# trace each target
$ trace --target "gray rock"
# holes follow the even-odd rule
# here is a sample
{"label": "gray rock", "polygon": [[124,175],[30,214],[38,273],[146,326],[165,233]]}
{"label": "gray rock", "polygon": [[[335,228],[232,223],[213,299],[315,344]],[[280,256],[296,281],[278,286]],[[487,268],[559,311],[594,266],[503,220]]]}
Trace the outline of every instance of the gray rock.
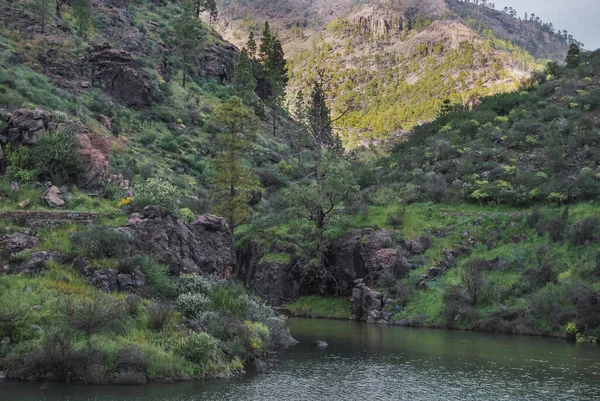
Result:
{"label": "gray rock", "polygon": [[351,302],[352,308],[352,319],[370,322],[380,318],[380,313],[383,308],[385,301],[383,294],[372,290],[364,284],[360,282],[353,290]]}
{"label": "gray rock", "polygon": [[176,275],[184,273],[203,273],[210,274],[215,273],[226,277],[232,270],[236,263],[236,258],[234,240],[232,233],[223,218],[210,215],[200,215],[190,223],[186,225],[174,216],[163,212],[158,207],[150,206],[139,213],[132,214],[126,225],[117,230],[130,235],[132,239],[132,249],[134,253],[151,255],[159,262],[169,266],[172,273]]}
{"label": "gray rock", "polygon": [[314,342],[314,345],[319,348],[326,348],[328,347],[328,343],[324,341],[320,340],[318,340]]}
{"label": "gray rock", "polygon": [[0,380],[3,380],[7,378],[7,375],[5,371],[0,371]]}
{"label": "gray rock", "polygon": [[5,337],[0,340],[0,345],[7,345],[11,344],[11,340],[10,337]]}
{"label": "gray rock", "polygon": [[2,257],[7,258],[14,254],[21,252],[21,251],[33,248],[39,244],[39,239],[35,236],[28,233],[17,232],[7,236],[0,236],[0,249]]}

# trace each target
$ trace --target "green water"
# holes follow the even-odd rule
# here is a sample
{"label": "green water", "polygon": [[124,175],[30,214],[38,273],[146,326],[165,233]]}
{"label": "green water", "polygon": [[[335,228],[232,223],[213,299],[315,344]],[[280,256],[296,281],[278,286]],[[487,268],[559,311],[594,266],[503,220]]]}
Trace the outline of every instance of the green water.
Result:
{"label": "green water", "polygon": [[[376,326],[344,321],[289,319],[290,327],[299,344],[279,354],[269,362],[269,372],[265,374],[250,373],[243,377],[224,381],[215,380],[173,384],[153,384],[136,387],[113,386],[98,387],[58,384],[0,382],[0,401],[126,401],[317,400],[398,400],[424,401],[503,400],[509,401],[528,400],[600,400],[600,345],[577,345],[563,340],[454,331],[426,330]],[[310,344],[318,339],[325,340],[331,345],[326,349],[318,349]]]}

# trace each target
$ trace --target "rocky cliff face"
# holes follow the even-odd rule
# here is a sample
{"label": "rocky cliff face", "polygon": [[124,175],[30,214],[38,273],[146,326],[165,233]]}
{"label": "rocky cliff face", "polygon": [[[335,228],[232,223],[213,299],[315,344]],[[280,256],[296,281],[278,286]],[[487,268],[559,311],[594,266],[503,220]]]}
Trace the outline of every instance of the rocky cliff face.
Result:
{"label": "rocky cliff face", "polygon": [[84,168],[77,178],[77,184],[79,188],[94,193],[101,193],[106,183],[111,151],[111,143],[109,138],[101,134],[93,132],[89,128],[77,121],[65,122],[54,122],[52,115],[43,109],[17,109],[1,116],[6,125],[4,130],[0,131],[0,174],[3,170],[4,149],[9,144],[14,150],[20,146],[34,147],[40,136],[49,131],[65,129],[75,133],[77,144],[77,150],[84,162]]}
{"label": "rocky cliff face", "polygon": [[175,275],[196,273],[205,274],[216,274],[223,277],[229,276],[236,262],[234,239],[224,219],[210,215],[201,215],[187,225],[172,215],[163,213],[158,207],[147,207],[142,212],[132,214],[129,218],[126,225],[118,230],[132,236],[132,251],[136,253],[152,255],[157,261],[170,267],[171,273]]}
{"label": "rocky cliff face", "polygon": [[[404,278],[414,267],[409,261],[412,256],[424,253],[432,243],[426,238],[419,238],[409,241],[400,241],[394,233],[381,229],[361,229],[350,232],[333,242],[325,257],[329,276],[317,282],[307,282],[300,268],[295,268],[294,259],[290,262],[285,262],[263,259],[263,252],[259,245],[250,241],[245,243],[238,251],[238,264],[234,275],[266,299],[271,305],[278,306],[296,299],[302,295],[319,294],[329,296],[337,295],[350,297],[355,294],[357,280],[366,287],[376,285],[379,276],[385,271],[391,272],[398,279]],[[369,312],[357,314],[357,319],[366,319]],[[363,300],[355,302],[362,304]]]}

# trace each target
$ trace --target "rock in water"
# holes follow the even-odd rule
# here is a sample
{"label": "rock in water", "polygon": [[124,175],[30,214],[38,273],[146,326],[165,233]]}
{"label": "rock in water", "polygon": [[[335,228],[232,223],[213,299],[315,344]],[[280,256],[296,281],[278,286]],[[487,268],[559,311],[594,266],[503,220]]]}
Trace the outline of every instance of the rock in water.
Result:
{"label": "rock in water", "polygon": [[328,347],[328,343],[324,341],[320,340],[316,340],[314,344],[315,346],[322,349],[322,348],[326,348]]}
{"label": "rock in water", "polygon": [[62,208],[65,204],[62,194],[59,188],[53,185],[44,191],[41,196],[42,201],[50,207],[53,208]]}

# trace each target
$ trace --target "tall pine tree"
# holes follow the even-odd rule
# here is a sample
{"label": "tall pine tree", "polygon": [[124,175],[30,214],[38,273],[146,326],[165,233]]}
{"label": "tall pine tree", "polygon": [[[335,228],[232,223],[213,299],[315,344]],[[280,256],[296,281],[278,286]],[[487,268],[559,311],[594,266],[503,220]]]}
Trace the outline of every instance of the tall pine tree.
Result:
{"label": "tall pine tree", "polygon": [[192,0],[185,0],[182,5],[184,9],[182,13],[176,20],[174,26],[176,38],[176,47],[182,63],[182,84],[185,89],[186,83],[186,74],[192,60],[199,54],[202,49],[204,38],[204,32],[200,20],[196,19],[191,12],[194,6]]}

